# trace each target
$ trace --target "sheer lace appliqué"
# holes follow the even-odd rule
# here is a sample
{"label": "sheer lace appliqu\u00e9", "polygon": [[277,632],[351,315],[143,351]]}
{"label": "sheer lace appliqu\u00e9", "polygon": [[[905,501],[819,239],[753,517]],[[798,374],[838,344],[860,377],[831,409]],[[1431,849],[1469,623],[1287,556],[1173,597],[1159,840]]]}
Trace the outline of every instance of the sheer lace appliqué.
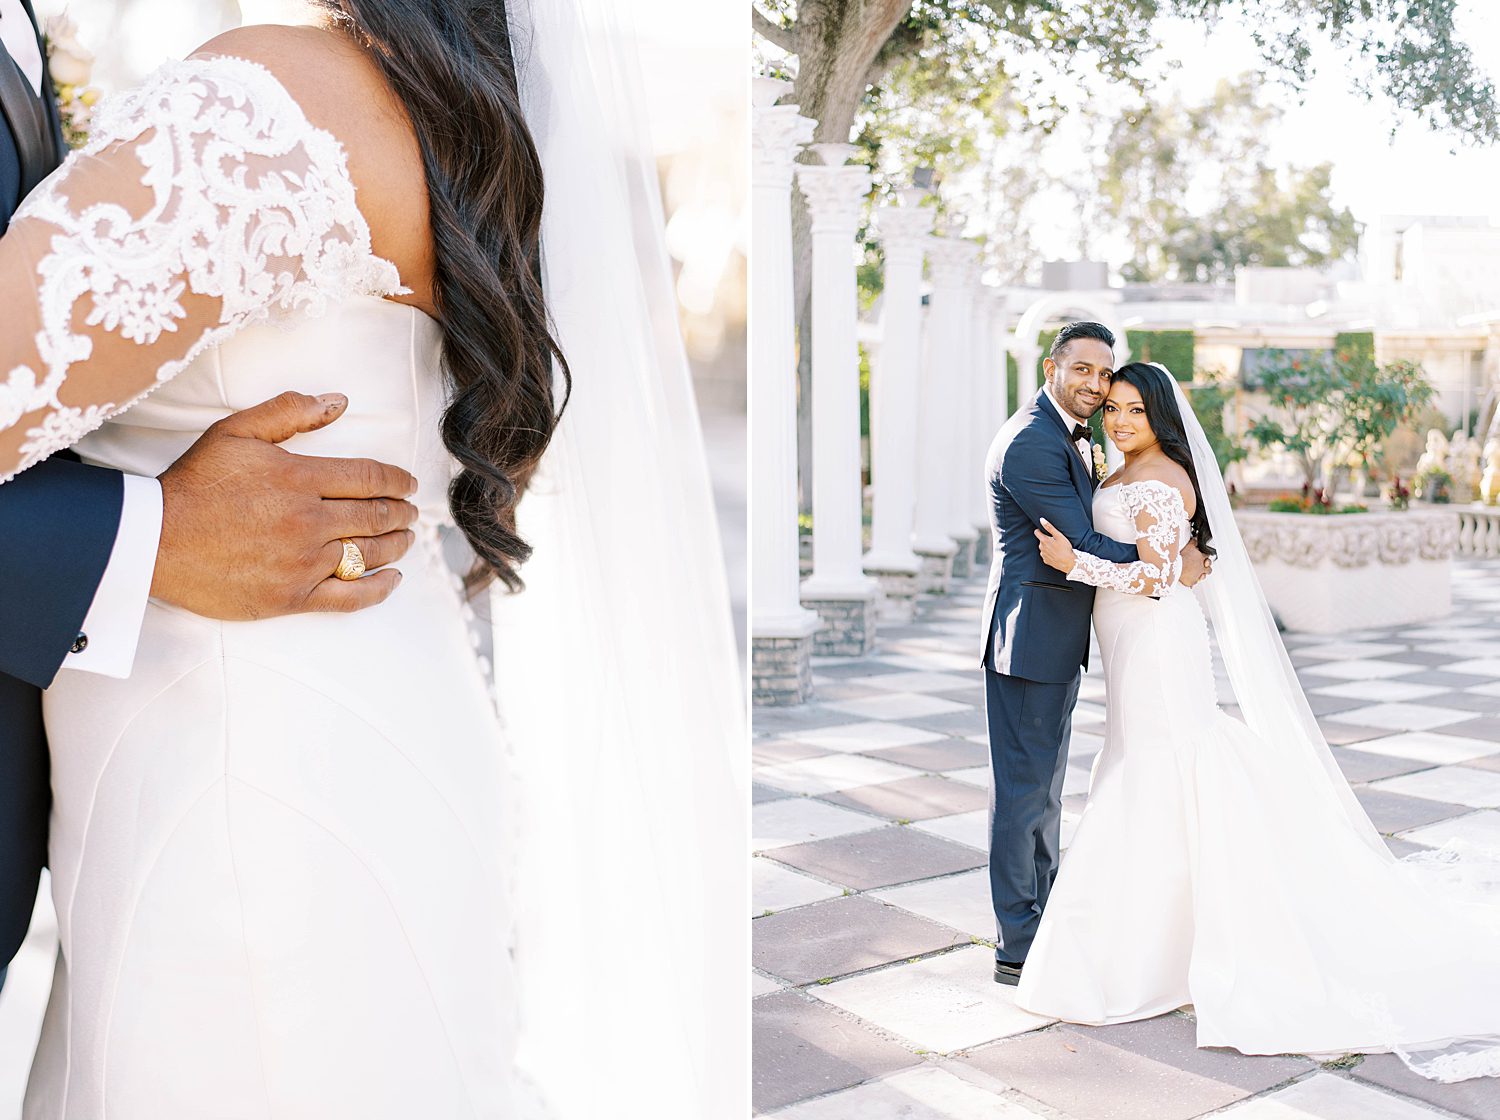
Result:
{"label": "sheer lace appliqu\u00e9", "polygon": [[373,255],[369,228],[358,210],[343,148],[333,136],[312,126],[294,99],[267,69],[245,60],[222,56],[168,63],[138,88],[101,104],[91,140],[25,200],[0,253],[0,285],[17,295],[0,335],[0,482],[73,442],[180,371],[202,351],[256,321],[319,313],[329,302],[357,294],[388,295],[404,292],[395,265]]}
{"label": "sheer lace appliqu\u00e9", "polygon": [[1084,552],[1075,552],[1075,565],[1067,579],[1128,594],[1155,596],[1166,596],[1178,588],[1182,569],[1181,551],[1190,536],[1190,525],[1181,495],[1174,486],[1154,480],[1119,484],[1117,498],[1125,515],[1135,523],[1139,561],[1117,564]]}

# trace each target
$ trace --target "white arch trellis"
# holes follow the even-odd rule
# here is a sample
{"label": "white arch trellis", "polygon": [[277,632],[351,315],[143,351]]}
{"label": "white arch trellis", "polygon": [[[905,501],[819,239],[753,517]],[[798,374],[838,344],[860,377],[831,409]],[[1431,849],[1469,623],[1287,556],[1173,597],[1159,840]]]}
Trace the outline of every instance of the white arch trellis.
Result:
{"label": "white arch trellis", "polygon": [[1117,300],[1103,293],[1064,291],[1047,294],[1037,299],[1022,314],[1015,330],[1006,340],[1009,352],[1015,357],[1017,368],[1017,403],[1028,401],[1039,388],[1038,374],[1041,351],[1038,341],[1039,332],[1047,323],[1063,319],[1087,319],[1104,324],[1115,336],[1114,354],[1117,365],[1128,362],[1130,354],[1125,328],[1121,319]]}

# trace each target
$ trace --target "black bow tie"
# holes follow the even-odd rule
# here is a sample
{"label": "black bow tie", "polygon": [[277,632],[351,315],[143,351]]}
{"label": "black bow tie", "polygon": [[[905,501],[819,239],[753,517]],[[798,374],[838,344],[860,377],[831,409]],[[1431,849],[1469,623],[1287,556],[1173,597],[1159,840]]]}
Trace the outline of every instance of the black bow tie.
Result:
{"label": "black bow tie", "polygon": [[1071,437],[1074,442],[1081,440],[1087,440],[1091,442],[1091,429],[1084,425],[1078,424],[1072,429]]}

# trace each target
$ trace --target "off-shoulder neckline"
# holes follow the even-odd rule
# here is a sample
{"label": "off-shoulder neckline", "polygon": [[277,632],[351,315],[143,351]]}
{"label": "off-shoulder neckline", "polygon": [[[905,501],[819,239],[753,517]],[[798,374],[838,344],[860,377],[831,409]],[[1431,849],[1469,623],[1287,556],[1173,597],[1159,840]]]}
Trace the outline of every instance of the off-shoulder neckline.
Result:
{"label": "off-shoulder neckline", "polygon": [[323,151],[316,153],[330,158],[337,173],[348,185],[351,192],[351,209],[358,223],[355,232],[359,251],[370,261],[388,270],[388,275],[395,278],[394,286],[386,285],[387,290],[379,294],[369,293],[373,298],[405,307],[415,307],[387,298],[393,295],[409,294],[411,290],[402,277],[398,265],[374,252],[372,229],[358,202],[359,188],[349,171],[347,147],[334,133],[313,123],[306,110],[276,73],[263,63],[238,55],[215,50],[211,53],[191,55],[185,58],[166,60],[128,93],[143,91],[153,82],[170,73],[185,69],[204,69],[226,64],[230,69],[243,68],[264,84],[272,85],[277,96],[296,113],[302,127]]}

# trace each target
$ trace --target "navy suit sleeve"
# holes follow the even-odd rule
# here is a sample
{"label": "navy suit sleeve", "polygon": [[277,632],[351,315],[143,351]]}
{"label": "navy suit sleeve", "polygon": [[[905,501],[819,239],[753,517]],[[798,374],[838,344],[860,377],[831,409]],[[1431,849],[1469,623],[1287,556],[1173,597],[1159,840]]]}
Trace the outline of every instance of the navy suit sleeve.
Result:
{"label": "navy suit sleeve", "polygon": [[0,672],[42,688],[49,686],[76,638],[110,558],[119,525],[123,500],[123,478],[119,472],[85,465],[55,456],[0,486]]}
{"label": "navy suit sleeve", "polygon": [[1079,495],[1071,480],[1067,447],[1058,441],[1039,438],[1029,430],[1021,432],[1007,450],[1003,462],[1002,475],[1006,489],[1028,518],[1037,525],[1044,518],[1068,539],[1074,549],[1117,563],[1129,563],[1139,559],[1138,548],[1114,540],[1094,530],[1091,518],[1080,504]]}

